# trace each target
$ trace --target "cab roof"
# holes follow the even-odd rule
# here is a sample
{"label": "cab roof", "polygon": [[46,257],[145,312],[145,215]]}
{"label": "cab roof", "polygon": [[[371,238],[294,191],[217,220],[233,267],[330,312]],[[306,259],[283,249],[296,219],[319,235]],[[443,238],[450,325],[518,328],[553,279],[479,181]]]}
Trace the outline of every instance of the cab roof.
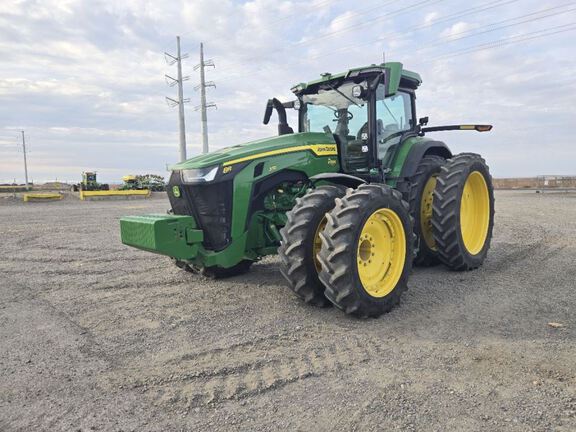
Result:
{"label": "cab roof", "polygon": [[422,83],[422,79],[418,73],[407,70],[403,68],[403,64],[399,62],[386,62],[388,63],[377,64],[351,69],[347,71],[335,74],[327,73],[321,74],[321,78],[305,83],[300,83],[292,87],[293,93],[301,93],[308,89],[313,88],[332,81],[338,81],[359,76],[372,75],[385,71],[388,75],[389,88],[386,93],[391,94],[397,93],[399,87],[415,89]]}

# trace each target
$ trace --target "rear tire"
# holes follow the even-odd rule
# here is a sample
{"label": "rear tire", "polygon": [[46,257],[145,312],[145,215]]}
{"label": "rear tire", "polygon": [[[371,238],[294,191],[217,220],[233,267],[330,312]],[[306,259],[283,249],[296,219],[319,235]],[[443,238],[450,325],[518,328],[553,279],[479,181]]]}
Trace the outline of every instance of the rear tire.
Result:
{"label": "rear tire", "polygon": [[433,202],[433,217],[432,221],[435,241],[437,245],[439,259],[452,270],[461,271],[471,270],[477,268],[483,264],[490,246],[492,235],[494,219],[494,198],[492,182],[488,167],[480,155],[469,153],[462,153],[448,160],[438,177]]}
{"label": "rear tire", "polygon": [[414,219],[414,232],[417,238],[419,249],[414,261],[414,265],[425,266],[432,266],[440,263],[436,246],[433,235],[433,229],[431,221],[433,209],[432,211],[433,194],[436,183],[436,179],[446,161],[445,159],[439,156],[430,155],[423,157],[417,168],[416,173],[411,179],[411,183],[408,200],[410,207],[410,212]]}
{"label": "rear tire", "polygon": [[342,186],[328,185],[318,187],[297,200],[297,204],[287,214],[287,223],[280,231],[282,238],[281,245],[278,250],[280,258],[280,272],[288,283],[289,287],[300,299],[309,304],[320,307],[330,306],[331,304],[324,296],[324,286],[318,276],[320,264],[316,257],[321,245],[319,235],[326,222],[326,213],[333,209],[335,205],[335,199],[344,196],[346,188]]}
{"label": "rear tire", "polygon": [[370,184],[360,186],[342,198],[336,200],[336,207],[327,214],[327,225],[321,234],[322,246],[319,257],[322,267],[320,279],[326,287],[325,296],[337,307],[346,313],[360,317],[377,317],[391,310],[400,300],[401,295],[407,288],[407,282],[412,266],[415,236],[407,202],[403,201],[400,192],[384,185]]}

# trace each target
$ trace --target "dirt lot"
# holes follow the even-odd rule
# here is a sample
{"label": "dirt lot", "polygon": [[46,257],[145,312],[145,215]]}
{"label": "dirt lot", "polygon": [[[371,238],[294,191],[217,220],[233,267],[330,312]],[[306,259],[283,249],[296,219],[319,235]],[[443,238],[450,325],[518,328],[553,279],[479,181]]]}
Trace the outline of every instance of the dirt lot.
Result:
{"label": "dirt lot", "polygon": [[[273,258],[257,263],[250,274],[222,281],[209,281],[178,270],[165,258],[125,247],[119,241],[118,218],[122,215],[166,211],[165,199],[105,202],[1,203],[0,213],[0,431],[32,430],[63,431],[260,430],[576,431],[576,195],[523,192],[498,192],[495,235],[488,261],[482,269],[465,273],[450,272],[441,267],[414,270],[409,290],[399,308],[377,320],[355,320],[334,309],[319,310],[302,304],[285,288]],[[548,322],[562,323],[563,328],[552,328]]]}

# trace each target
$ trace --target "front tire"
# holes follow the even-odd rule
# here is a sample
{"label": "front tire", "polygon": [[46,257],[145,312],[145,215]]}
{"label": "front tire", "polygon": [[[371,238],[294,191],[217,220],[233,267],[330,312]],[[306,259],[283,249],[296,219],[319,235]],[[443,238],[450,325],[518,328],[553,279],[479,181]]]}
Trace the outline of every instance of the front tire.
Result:
{"label": "front tire", "polygon": [[290,288],[300,299],[309,304],[320,307],[330,306],[331,304],[324,296],[324,286],[318,276],[320,269],[320,264],[317,257],[321,244],[319,233],[323,230],[326,223],[326,213],[333,209],[335,205],[335,199],[344,196],[346,188],[342,186],[328,185],[318,187],[297,200],[297,204],[287,214],[287,223],[280,231],[282,238],[281,245],[278,250],[280,258],[280,272],[286,280]]}
{"label": "front tire", "polygon": [[490,246],[492,235],[494,219],[494,198],[492,180],[488,167],[480,155],[469,153],[462,153],[448,160],[438,176],[436,188],[434,194],[432,223],[434,232],[434,238],[438,248],[438,255],[441,261],[452,270],[461,271],[471,270],[477,268],[483,264]]}
{"label": "front tire", "polygon": [[362,185],[342,198],[337,200],[335,208],[327,214],[327,225],[321,234],[322,246],[319,256],[322,268],[320,278],[326,288],[325,295],[334,305],[346,313],[360,317],[377,317],[391,310],[400,300],[401,295],[407,288],[407,282],[412,266],[414,242],[413,228],[408,205],[403,199],[400,192],[384,185],[369,184]]}

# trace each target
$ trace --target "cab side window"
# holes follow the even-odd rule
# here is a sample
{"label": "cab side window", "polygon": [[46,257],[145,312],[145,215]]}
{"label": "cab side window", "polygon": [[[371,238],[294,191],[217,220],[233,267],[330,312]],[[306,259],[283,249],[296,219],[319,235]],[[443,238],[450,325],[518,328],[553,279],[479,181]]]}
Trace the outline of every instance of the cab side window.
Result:
{"label": "cab side window", "polygon": [[387,167],[391,155],[393,147],[400,143],[401,132],[409,130],[413,128],[414,122],[412,110],[411,94],[400,91],[394,95],[388,97],[384,97],[384,85],[379,85],[376,96],[377,140],[379,152],[379,157]]}

